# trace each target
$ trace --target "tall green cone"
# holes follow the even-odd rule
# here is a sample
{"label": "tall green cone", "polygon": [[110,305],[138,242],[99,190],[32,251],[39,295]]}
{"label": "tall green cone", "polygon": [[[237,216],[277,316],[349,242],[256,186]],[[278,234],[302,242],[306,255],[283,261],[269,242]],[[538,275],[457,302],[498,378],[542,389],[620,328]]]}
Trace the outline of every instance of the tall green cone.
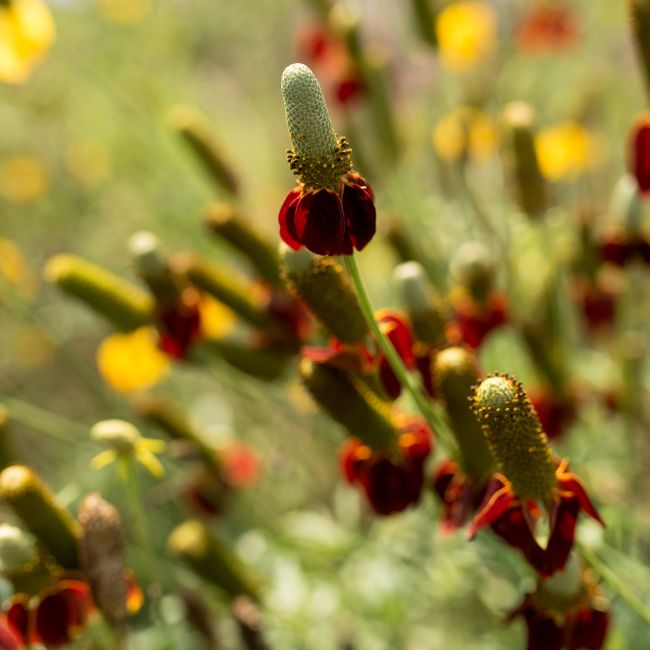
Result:
{"label": "tall green cone", "polygon": [[255,347],[232,338],[222,338],[206,341],[201,344],[201,348],[211,353],[216,353],[231,366],[262,381],[274,381],[284,374],[291,356],[283,351],[276,350],[271,347],[267,349]]}
{"label": "tall green cone", "polygon": [[549,203],[547,185],[540,168],[535,147],[535,125],[536,119],[534,109],[528,104],[524,102],[513,102],[504,109],[502,116],[503,138],[504,148],[503,153],[505,169],[515,190],[515,198],[522,211],[532,218],[539,218],[545,213]]}
{"label": "tall green cone", "polygon": [[441,397],[455,438],[458,444],[460,454],[459,463],[464,473],[480,481],[488,478],[494,472],[495,462],[480,424],[473,412],[469,401],[479,377],[479,371],[476,359],[470,351],[461,347],[452,347],[443,350],[437,354],[433,361],[433,376],[437,390]]}
{"label": "tall green cone", "polygon": [[33,533],[44,545],[62,568],[71,569],[79,568],[78,547],[78,526],[70,514],[57,504],[53,494],[34,472],[26,466],[14,465],[7,468],[0,473],[0,499],[8,505],[29,531]]}
{"label": "tall green cone", "polygon": [[339,369],[303,360],[300,365],[300,372],[304,385],[316,401],[330,417],[345,427],[350,435],[356,437],[373,449],[382,450],[390,449],[396,441],[397,433],[391,414],[391,408],[389,404],[379,399],[375,393],[359,380]]}
{"label": "tall green cone", "polygon": [[214,203],[207,210],[204,217],[204,222],[211,232],[223,238],[247,258],[263,280],[274,286],[280,285],[279,268],[279,261],[276,248],[266,239],[262,237],[258,233],[242,215],[239,209],[228,203]]}
{"label": "tall green cone", "polygon": [[282,255],[282,276],[289,290],[299,299],[305,302],[312,313],[331,335],[343,343],[354,344],[362,342],[369,334],[369,330],[360,307],[352,284],[340,265],[333,258],[316,256],[306,250],[295,251],[283,246]]}
{"label": "tall green cone", "polygon": [[54,283],[67,293],[83,302],[110,321],[120,329],[129,331],[150,323],[153,319],[154,301],[146,292],[106,270],[76,256],[67,254],[59,254],[49,260],[44,271],[45,278]]}
{"label": "tall green cone", "polygon": [[235,196],[239,193],[239,179],[230,164],[213,126],[204,114],[195,107],[188,105],[175,106],[170,113],[169,121],[172,128],[179,134],[201,163],[208,174],[217,186],[229,194]]}
{"label": "tall green cone", "polygon": [[505,374],[487,378],[476,387],[473,399],[474,412],[481,425],[500,470],[511,483],[516,494],[523,499],[532,499],[544,502],[550,500],[556,482],[555,473],[556,469],[552,453],[533,407],[520,384]]}
{"label": "tall green cone", "polygon": [[259,596],[260,580],[252,575],[250,571],[225,543],[213,535],[204,524],[197,520],[187,520],[172,531],[168,541],[168,547],[170,552],[182,560],[199,576],[215,585],[231,600],[241,595],[246,595],[256,600]]}

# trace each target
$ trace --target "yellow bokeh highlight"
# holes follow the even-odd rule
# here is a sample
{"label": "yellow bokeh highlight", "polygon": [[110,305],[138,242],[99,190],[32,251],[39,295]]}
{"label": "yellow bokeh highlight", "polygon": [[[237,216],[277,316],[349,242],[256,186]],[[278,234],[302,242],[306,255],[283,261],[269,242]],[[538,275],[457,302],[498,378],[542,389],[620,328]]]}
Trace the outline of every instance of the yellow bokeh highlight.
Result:
{"label": "yellow bokeh highlight", "polygon": [[441,159],[447,162],[455,162],[463,158],[467,158],[475,162],[483,162],[491,156],[496,146],[496,128],[490,117],[480,110],[469,107],[461,107],[441,118],[436,124],[433,131],[433,147]]}
{"label": "yellow bokeh highlight", "polygon": [[469,70],[495,49],[497,25],[496,17],[491,7],[486,2],[472,1],[453,2],[440,12],[436,20],[436,30],[441,64],[450,71],[461,72]]}
{"label": "yellow bokeh highlight", "polygon": [[0,162],[0,195],[8,201],[17,204],[32,203],[42,196],[48,187],[48,176],[41,162],[32,156],[26,155],[14,155]]}
{"label": "yellow bokeh highlight", "polygon": [[0,238],[0,275],[18,291],[23,297],[30,297],[34,295],[37,289],[37,278],[27,263],[21,251],[13,241],[4,238]]}
{"label": "yellow bokeh highlight", "polygon": [[98,7],[103,17],[110,21],[118,23],[131,23],[136,22],[144,18],[150,12],[152,4],[151,0],[97,0]]}
{"label": "yellow bokeh highlight", "polygon": [[157,347],[158,336],[154,328],[148,327],[143,327],[129,333],[116,333],[106,338],[100,345],[97,351],[96,361],[101,375],[108,385],[117,391],[126,393],[150,388],[157,383],[168,373],[170,366],[170,359]]}
{"label": "yellow bokeh highlight", "polygon": [[34,66],[40,61],[50,48],[55,38],[56,30],[52,15],[46,4],[41,0],[12,0],[7,4],[0,4],[0,82],[18,84],[24,82],[29,76]]}
{"label": "yellow bokeh highlight", "polygon": [[546,178],[553,181],[574,179],[596,164],[598,156],[598,150],[596,137],[577,122],[568,121],[563,123],[556,124],[539,131],[535,140],[535,147],[541,171]]}
{"label": "yellow bokeh highlight", "polygon": [[99,184],[109,176],[111,167],[111,160],[106,146],[100,140],[86,139],[81,139],[71,143],[65,151],[65,164],[68,171],[73,178],[83,185],[94,187]]}
{"label": "yellow bokeh highlight", "polygon": [[201,321],[201,332],[204,337],[208,339],[218,339],[227,336],[234,328],[236,324],[236,316],[233,311],[214,298],[206,294],[202,294],[199,306]]}

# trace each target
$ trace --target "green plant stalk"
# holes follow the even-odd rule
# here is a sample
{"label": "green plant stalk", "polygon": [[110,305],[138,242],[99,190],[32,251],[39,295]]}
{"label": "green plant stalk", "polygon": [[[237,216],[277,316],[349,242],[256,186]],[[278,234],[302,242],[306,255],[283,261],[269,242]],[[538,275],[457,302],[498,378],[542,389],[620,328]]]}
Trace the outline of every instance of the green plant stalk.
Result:
{"label": "green plant stalk", "polygon": [[380,348],[400,383],[411,395],[417,407],[449,452],[455,455],[457,450],[457,446],[442,416],[434,410],[421,386],[409,372],[403,363],[397,352],[388,339],[381,331],[375,319],[372,307],[353,255],[342,256],[347,271],[356,290],[363,315]]}

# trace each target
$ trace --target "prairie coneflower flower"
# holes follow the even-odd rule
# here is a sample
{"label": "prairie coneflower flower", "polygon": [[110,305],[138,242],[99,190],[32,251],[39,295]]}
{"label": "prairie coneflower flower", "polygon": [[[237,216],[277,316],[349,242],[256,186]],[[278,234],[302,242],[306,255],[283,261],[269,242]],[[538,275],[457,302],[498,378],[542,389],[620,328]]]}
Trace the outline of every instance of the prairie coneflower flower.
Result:
{"label": "prairie coneflower flower", "polygon": [[637,182],[639,192],[646,199],[650,194],[650,112],[646,112],[638,118],[633,126],[630,134],[628,154],[630,171],[634,176]]}
{"label": "prairie coneflower flower", "polygon": [[318,255],[353,254],[353,249],[362,250],[374,235],[376,228],[376,215],[373,192],[366,180],[352,169],[351,149],[345,139],[336,137],[320,86],[311,70],[303,64],[295,63],[286,68],[282,76],[282,90],[288,126],[293,148],[288,153],[289,167],[300,179],[297,186],[286,197],[279,214],[280,236],[287,245],[297,251],[302,245]]}

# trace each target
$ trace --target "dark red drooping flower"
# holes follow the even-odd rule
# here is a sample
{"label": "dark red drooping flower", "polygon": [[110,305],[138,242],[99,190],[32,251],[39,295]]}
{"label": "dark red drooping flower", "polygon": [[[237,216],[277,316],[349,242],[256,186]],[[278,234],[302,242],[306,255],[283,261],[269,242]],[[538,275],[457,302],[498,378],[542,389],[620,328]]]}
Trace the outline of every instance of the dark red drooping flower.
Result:
{"label": "dark red drooping flower", "polygon": [[349,172],[341,180],[336,190],[327,188],[307,188],[302,182],[288,194],[279,212],[280,235],[284,242],[296,251],[302,246],[319,255],[349,255],[353,253],[353,249],[362,250],[372,238],[376,230],[376,213],[374,203],[374,193],[365,179],[355,172]]}
{"label": "dark red drooping flower", "polygon": [[[505,324],[508,319],[507,300],[505,294],[494,290],[488,297],[485,304],[481,305],[469,296],[463,295],[454,300],[455,322],[452,327],[459,339],[466,345],[473,349],[479,348],[486,336],[495,329]],[[454,333],[452,330],[452,339]]]}
{"label": "dark red drooping flower", "polygon": [[632,128],[629,143],[629,162],[630,170],[637,182],[639,191],[644,198],[650,195],[650,113],[645,113],[637,119]]}
{"label": "dark red drooping flower", "polygon": [[357,484],[361,486],[370,505],[377,514],[385,516],[400,512],[419,501],[424,481],[424,463],[432,448],[432,435],[425,423],[417,419],[410,418],[402,424],[395,449],[388,452],[375,451],[355,438],[350,438],[341,450],[340,457],[340,464],[343,475],[350,484]]}
{"label": "dark red drooping flower", "polygon": [[157,316],[157,320],[159,335],[159,346],[168,355],[177,359],[184,359],[192,343],[201,335],[200,295],[194,288],[188,288],[182,292],[180,300],[176,303],[161,309]]}
{"label": "dark red drooping flower", "polygon": [[576,415],[576,403],[578,396],[572,393],[567,396],[558,396],[547,390],[530,391],[530,399],[544,431],[548,438],[552,439],[561,435],[575,421]]}

